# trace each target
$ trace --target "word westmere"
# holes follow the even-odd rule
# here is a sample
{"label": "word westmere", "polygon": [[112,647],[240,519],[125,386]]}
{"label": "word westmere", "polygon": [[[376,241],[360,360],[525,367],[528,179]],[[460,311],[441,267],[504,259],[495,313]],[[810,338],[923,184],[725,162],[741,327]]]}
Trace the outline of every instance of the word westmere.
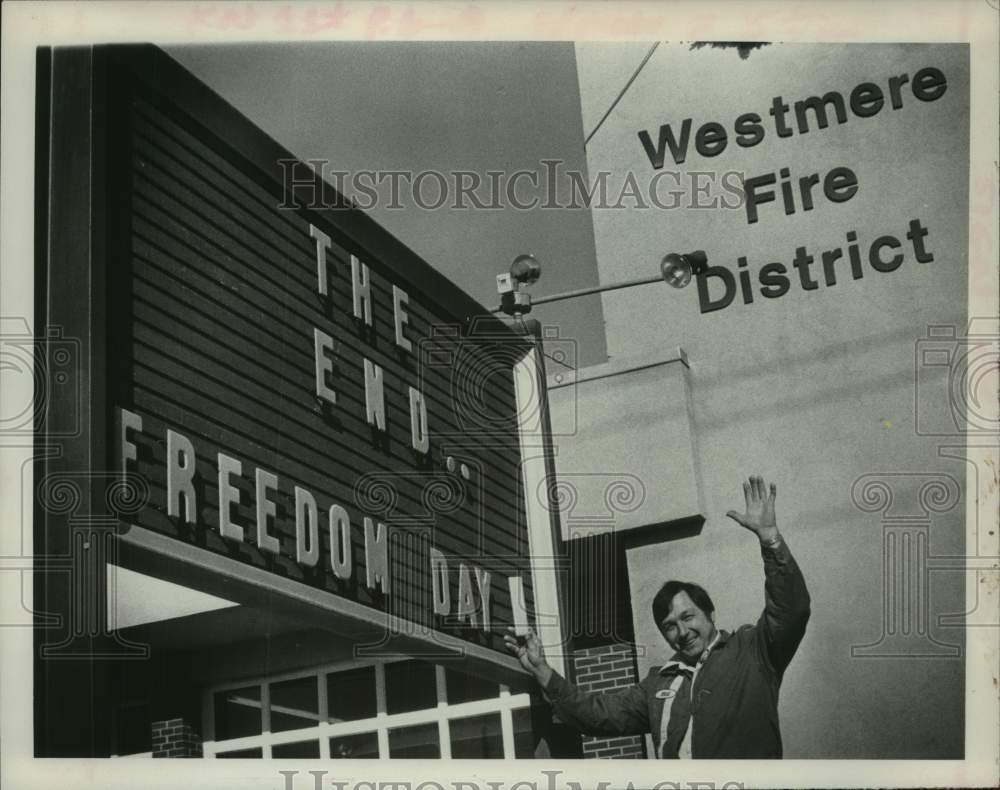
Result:
{"label": "word westmere", "polygon": [[[916,217],[907,226],[861,241],[855,229],[845,231],[845,246],[819,251],[796,245],[790,264],[796,271],[793,275],[782,261],[769,261],[751,274],[746,256],[737,256],[737,273],[722,265],[708,266],[697,277],[700,312],[706,313],[727,308],[739,294],[745,304],[753,304],[755,292],[768,299],[781,297],[790,291],[796,281],[805,292],[836,285],[838,278],[863,279],[867,267],[882,274],[897,270],[909,256],[919,265],[935,260],[927,245],[929,229]],[[911,77],[905,73],[887,78],[887,93],[875,82],[861,82],[846,97],[836,90],[789,103],[781,96],[775,96],[767,113],[771,119],[766,125],[761,114],[750,112],[739,115],[733,123],[736,145],[747,149],[760,144],[771,127],[778,138],[789,138],[828,128],[833,116],[840,125],[847,124],[851,117],[871,118],[890,106],[893,111],[901,109],[911,97],[921,102],[935,102],[947,93],[946,75],[936,67],[924,67]],[[812,211],[824,203],[846,203],[859,192],[859,179],[851,168],[841,165],[826,172],[793,176],[787,167],[744,180],[746,222],[751,226],[783,209],[784,216]],[[683,120],[678,135],[669,123],[661,126],[656,144],[647,130],[637,134],[653,169],[662,169],[668,149],[676,165],[685,162],[691,140],[692,118]],[[694,150],[703,157],[716,157],[726,150],[729,140],[725,126],[714,121],[701,124],[694,136]]]}

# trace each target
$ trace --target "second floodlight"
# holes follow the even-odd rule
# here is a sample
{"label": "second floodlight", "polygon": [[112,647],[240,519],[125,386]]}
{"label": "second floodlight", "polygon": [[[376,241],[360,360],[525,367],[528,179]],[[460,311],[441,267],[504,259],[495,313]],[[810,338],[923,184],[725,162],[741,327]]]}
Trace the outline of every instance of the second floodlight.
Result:
{"label": "second floodlight", "polygon": [[704,251],[699,250],[685,254],[670,253],[663,257],[660,265],[661,275],[664,281],[676,288],[683,288],[691,282],[693,276],[698,274],[707,263],[707,257]]}

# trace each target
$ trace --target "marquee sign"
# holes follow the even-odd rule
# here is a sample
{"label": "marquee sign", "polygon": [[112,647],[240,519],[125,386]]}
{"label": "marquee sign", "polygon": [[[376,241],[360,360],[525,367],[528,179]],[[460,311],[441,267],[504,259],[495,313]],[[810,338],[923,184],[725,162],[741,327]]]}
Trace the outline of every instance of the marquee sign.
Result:
{"label": "marquee sign", "polygon": [[94,49],[95,107],[102,108],[106,146],[94,161],[105,165],[105,261],[106,290],[104,379],[109,463],[139,488],[143,506],[123,520],[123,558],[148,572],[167,566],[177,581],[205,583],[217,568],[238,595],[243,580],[272,600],[307,601],[315,608],[374,623],[385,613],[403,630],[420,631],[429,644],[446,636],[509,660],[500,636],[505,625],[528,622],[534,607],[520,432],[526,412],[543,408],[517,391],[516,368],[534,353],[530,342],[510,330],[366,216],[350,207],[319,204],[316,196],[333,192],[313,173],[163,53],[154,47],[107,47]]}

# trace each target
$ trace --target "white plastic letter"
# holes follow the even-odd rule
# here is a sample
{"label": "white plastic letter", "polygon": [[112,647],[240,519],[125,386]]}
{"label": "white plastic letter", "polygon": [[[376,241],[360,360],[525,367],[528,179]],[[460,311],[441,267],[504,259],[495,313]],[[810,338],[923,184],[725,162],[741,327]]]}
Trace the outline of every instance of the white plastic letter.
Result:
{"label": "white plastic letter", "polygon": [[512,616],[516,635],[526,635],[530,628],[528,618],[523,586],[523,581],[521,576],[510,576],[508,579],[508,586],[510,593]]}
{"label": "white plastic letter", "polygon": [[490,629],[491,575],[489,571],[482,570],[478,567],[474,566],[474,570],[480,598],[482,615],[482,622],[481,626],[484,631],[489,631]]}
{"label": "white plastic letter", "polygon": [[395,336],[395,343],[406,351],[412,351],[412,346],[411,341],[405,336],[403,327],[408,324],[409,317],[406,308],[408,305],[408,294],[394,284],[392,288],[393,297]]}
{"label": "white plastic letter", "polygon": [[128,461],[135,461],[137,457],[137,447],[129,440],[128,435],[129,430],[141,432],[142,428],[142,417],[125,409],[121,408],[119,411],[119,423],[122,466],[121,470],[123,475],[127,473]]}
{"label": "white plastic letter", "polygon": [[382,368],[364,358],[364,369],[366,416],[367,422],[381,431],[386,431],[385,416],[384,393]]}
{"label": "white plastic letter", "polygon": [[364,517],[364,528],[366,564],[366,584],[369,589],[375,589],[378,583],[383,593],[388,594],[390,589],[389,572],[387,530],[384,524],[380,522],[376,525],[370,517]]}
{"label": "white plastic letter", "polygon": [[353,295],[353,313],[355,318],[362,319],[366,325],[372,326],[371,291],[370,274],[368,266],[352,254],[350,258],[351,263]]}
{"label": "white plastic letter", "polygon": [[318,292],[324,296],[328,294],[327,251],[330,246],[331,240],[329,236],[310,224],[309,228],[310,236],[316,240],[316,254],[318,286]]}
{"label": "white plastic letter", "polygon": [[167,509],[168,517],[177,518],[181,517],[180,496],[184,495],[184,521],[189,524],[196,524],[196,500],[193,480],[196,464],[194,448],[188,438],[168,428],[167,433]]}
{"label": "white plastic letter", "polygon": [[333,368],[331,359],[327,354],[334,353],[334,342],[332,338],[318,328],[314,328],[316,396],[332,404],[336,404],[336,392],[328,385],[326,377],[327,373],[332,373]]}
{"label": "white plastic letter", "polygon": [[466,618],[471,626],[477,626],[476,609],[472,578],[469,567],[464,563],[460,563],[458,574],[458,597],[456,614],[459,619]]}
{"label": "white plastic letter", "polygon": [[294,491],[295,495],[296,555],[296,562],[307,567],[313,567],[317,564],[319,555],[318,526],[318,514],[316,500],[309,491],[295,485]]}
{"label": "white plastic letter", "polygon": [[427,421],[427,410],[426,403],[421,392],[410,385],[409,391],[411,434],[412,448],[426,455],[429,449],[429,439]]}
{"label": "white plastic letter", "polygon": [[331,569],[339,579],[350,579],[352,574],[352,553],[349,516],[342,506],[335,504],[329,508],[329,524],[330,558]]}
{"label": "white plastic letter", "polygon": [[231,473],[240,476],[242,472],[242,466],[240,461],[219,452],[217,458],[219,510],[219,530],[222,537],[242,542],[244,538],[243,528],[231,521],[231,505],[240,503],[240,490],[229,481]]}
{"label": "white plastic letter", "polygon": [[448,615],[450,611],[450,597],[448,565],[445,555],[438,549],[431,547],[429,551],[432,581],[433,597],[433,612],[437,615]]}
{"label": "white plastic letter", "polygon": [[274,502],[268,499],[268,492],[277,489],[277,479],[274,474],[263,469],[257,467],[255,477],[256,520],[257,532],[257,543],[260,549],[276,555],[280,553],[280,543],[275,537],[267,532],[267,526],[268,518],[274,518],[276,514],[276,507]]}

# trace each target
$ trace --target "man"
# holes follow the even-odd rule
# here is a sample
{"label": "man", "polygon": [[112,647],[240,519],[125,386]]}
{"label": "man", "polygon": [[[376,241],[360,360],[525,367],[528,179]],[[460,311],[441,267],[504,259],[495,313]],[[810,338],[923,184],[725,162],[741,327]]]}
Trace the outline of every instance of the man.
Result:
{"label": "man", "polygon": [[664,758],[781,758],[782,746],[778,720],[778,697],[782,676],[803,636],[810,611],[810,599],[802,574],[777,528],[774,507],[776,487],[773,483],[768,490],[761,476],[752,476],[744,486],[746,512],[729,511],[726,515],[758,536],[765,572],[765,607],[755,626],[745,625],[732,633],[716,630],[714,607],[708,594],[696,584],[672,581],[665,583],[652,602],[653,617],[666,641],[675,652],[665,666],[653,668],[643,681],[617,693],[591,694],[576,688],[547,665],[537,636],[532,632],[518,639],[511,628],[504,641],[526,670],[533,674],[564,722],[590,735],[652,734],[658,757]]}

